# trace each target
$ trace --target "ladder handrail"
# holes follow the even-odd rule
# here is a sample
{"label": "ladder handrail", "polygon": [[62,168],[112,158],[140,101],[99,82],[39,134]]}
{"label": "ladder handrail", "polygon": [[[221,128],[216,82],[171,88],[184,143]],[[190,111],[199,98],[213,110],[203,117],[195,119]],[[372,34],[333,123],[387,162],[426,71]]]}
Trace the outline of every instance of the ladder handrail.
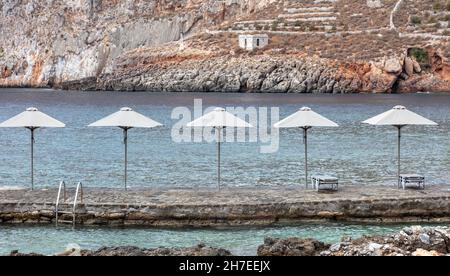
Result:
{"label": "ladder handrail", "polygon": [[66,194],[66,185],[65,181],[61,181],[59,185],[58,193],[56,202],[55,206],[56,222],[56,227],[58,224],[58,219],[59,207],[61,195],[62,188],[65,188],[63,189],[64,195],[64,201],[65,203],[67,199]]}
{"label": "ladder handrail", "polygon": [[73,227],[75,227],[76,219],[76,209],[77,205],[78,195],[80,195],[80,202],[83,203],[83,187],[82,182],[78,182],[76,190],[76,193],[74,198],[73,207]]}

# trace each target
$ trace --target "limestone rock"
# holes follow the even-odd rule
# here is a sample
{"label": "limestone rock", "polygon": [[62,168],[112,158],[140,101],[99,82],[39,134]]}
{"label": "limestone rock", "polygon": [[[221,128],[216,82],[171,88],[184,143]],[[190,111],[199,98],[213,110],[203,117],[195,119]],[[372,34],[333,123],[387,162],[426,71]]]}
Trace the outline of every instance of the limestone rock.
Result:
{"label": "limestone rock", "polygon": [[82,256],[231,256],[230,252],[226,250],[209,247],[203,244],[199,244],[198,246],[187,248],[167,248],[145,249],[131,246],[117,247],[103,247],[97,250],[92,251],[88,250],[83,250],[81,253]]}
{"label": "limestone rock", "polygon": [[423,233],[419,235],[419,238],[422,243],[429,245],[430,243],[430,236],[428,234],[424,233]]}
{"label": "limestone rock", "polygon": [[376,243],[369,243],[368,248],[369,251],[375,251],[380,249],[384,246],[383,245]]}
{"label": "limestone rock", "polygon": [[399,74],[402,72],[403,68],[402,64],[399,62],[398,58],[390,58],[386,60],[384,67],[385,72],[395,74]]}
{"label": "limestone rock", "polygon": [[45,255],[33,253],[21,253],[17,250],[14,250],[10,252],[9,256],[21,257],[22,256],[43,256]]}
{"label": "limestone rock", "polygon": [[332,256],[436,256],[448,254],[450,251],[449,240],[450,242],[450,228],[446,227],[429,227],[413,226],[404,228],[399,233],[385,236],[366,236],[358,239],[350,240],[341,243],[339,249],[334,248],[334,250],[328,249],[326,253]]}
{"label": "limestone rock", "polygon": [[422,71],[420,64],[414,59],[412,59],[414,70],[414,72],[419,73],[423,72]]}
{"label": "limestone rock", "polygon": [[414,72],[414,64],[413,60],[409,57],[406,57],[405,60],[404,65],[405,71],[408,76],[413,76]]}
{"label": "limestone rock", "polygon": [[2,10],[3,16],[14,15],[16,14],[16,8],[20,5],[21,1],[22,0],[5,0],[4,2],[3,0],[3,5]]}
{"label": "limestone rock", "polygon": [[429,251],[422,249],[418,249],[412,253],[412,256],[441,256],[444,254],[441,254],[436,251],[432,250],[433,251]]}
{"label": "limestone rock", "polygon": [[276,238],[269,238],[271,237],[265,239],[264,244],[259,247],[257,251],[259,256],[318,256],[323,251],[329,248],[329,245],[313,239],[291,238],[284,239]]}
{"label": "limestone rock", "polygon": [[33,14],[36,8],[36,3],[33,1],[32,1],[28,3],[25,10],[27,15],[29,16]]}
{"label": "limestone rock", "polygon": [[381,0],[367,0],[367,6],[370,8],[379,8],[383,7],[383,2],[382,4]]}
{"label": "limestone rock", "polygon": [[336,252],[339,251],[341,247],[341,243],[336,243],[338,244],[334,244],[328,249],[332,252]]}
{"label": "limestone rock", "polygon": [[58,253],[55,254],[55,256],[81,256],[81,247],[77,244],[68,244],[65,250],[65,251]]}

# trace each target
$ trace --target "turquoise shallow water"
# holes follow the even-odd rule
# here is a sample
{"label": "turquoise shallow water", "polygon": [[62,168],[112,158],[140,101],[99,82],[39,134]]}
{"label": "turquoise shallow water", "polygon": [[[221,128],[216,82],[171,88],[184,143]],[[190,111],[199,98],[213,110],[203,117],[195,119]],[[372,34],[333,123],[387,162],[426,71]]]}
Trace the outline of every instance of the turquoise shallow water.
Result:
{"label": "turquoise shallow water", "polygon": [[[416,172],[426,175],[428,183],[448,184],[450,160],[450,95],[426,94],[396,95],[320,95],[180,93],[92,92],[13,89],[0,89],[0,122],[21,112],[31,105],[67,123],[66,129],[41,129],[36,132],[35,175],[36,187],[56,186],[61,179],[71,182],[83,181],[85,186],[100,187],[122,187],[123,161],[122,132],[117,128],[86,128],[87,125],[127,105],[142,113],[162,123],[166,126],[152,130],[134,129],[129,132],[129,186],[134,187],[214,187],[216,182],[216,145],[212,143],[176,143],[171,140],[171,128],[177,121],[170,118],[173,108],[180,106],[192,107],[195,99],[203,99],[204,108],[211,106],[280,107],[280,118],[284,118],[304,106],[308,106],[340,124],[340,128],[311,129],[309,139],[310,172],[315,173],[328,173],[338,175],[342,184],[373,184],[392,185],[396,174],[396,129],[389,127],[374,127],[362,125],[361,121],[401,104],[439,123],[440,127],[407,127],[403,133],[403,172]],[[222,171],[223,185],[256,187],[261,185],[270,186],[295,185],[303,179],[303,148],[301,132],[295,130],[285,130],[281,132],[280,149],[276,153],[264,154],[259,153],[261,143],[225,143],[222,148]],[[0,186],[29,186],[29,132],[23,129],[0,129]]]}
{"label": "turquoise shallow water", "polygon": [[69,243],[79,244],[83,248],[94,249],[104,246],[110,246],[131,245],[148,248],[153,248],[162,246],[169,247],[183,247],[192,246],[202,243],[231,250],[234,254],[243,255],[255,255],[258,246],[262,244],[265,237],[312,237],[328,243],[334,243],[339,242],[342,236],[358,237],[365,235],[387,234],[397,232],[406,225],[359,225],[331,223],[327,224],[305,224],[296,226],[259,228],[211,230],[201,229],[173,230],[126,228],[92,228],[84,227],[73,230],[69,227],[37,226],[12,226],[0,225],[0,255],[8,254],[12,250],[18,249],[22,252],[31,252],[47,254],[63,251]]}

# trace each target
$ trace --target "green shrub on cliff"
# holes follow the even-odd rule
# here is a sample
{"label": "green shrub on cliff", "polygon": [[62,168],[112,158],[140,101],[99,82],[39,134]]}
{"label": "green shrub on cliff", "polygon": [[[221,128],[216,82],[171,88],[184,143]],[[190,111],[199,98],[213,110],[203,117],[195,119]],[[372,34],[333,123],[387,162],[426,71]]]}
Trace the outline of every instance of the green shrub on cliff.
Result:
{"label": "green shrub on cliff", "polygon": [[276,21],[274,21],[271,26],[271,30],[273,31],[277,31],[278,28],[278,24],[280,24]]}
{"label": "green shrub on cliff", "polygon": [[412,24],[416,25],[420,25],[422,21],[420,17],[416,16],[412,16],[410,20]]}
{"label": "green shrub on cliff", "polygon": [[0,58],[2,58],[4,54],[4,50],[1,46],[0,48]]}
{"label": "green shrub on cliff", "polygon": [[424,49],[420,48],[413,48],[409,50],[409,55],[415,58],[416,61],[423,64],[428,62],[428,54]]}
{"label": "green shrub on cliff", "polygon": [[438,11],[442,10],[442,8],[441,3],[437,2],[433,4],[433,9],[434,11]]}
{"label": "green shrub on cliff", "polygon": [[448,1],[446,6],[446,10],[449,11],[450,11],[450,1]]}

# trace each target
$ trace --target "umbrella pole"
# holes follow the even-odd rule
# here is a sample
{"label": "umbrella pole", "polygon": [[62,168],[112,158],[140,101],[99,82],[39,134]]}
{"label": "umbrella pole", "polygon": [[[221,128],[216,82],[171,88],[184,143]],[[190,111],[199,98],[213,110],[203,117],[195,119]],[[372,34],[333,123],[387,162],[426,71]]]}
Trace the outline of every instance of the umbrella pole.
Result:
{"label": "umbrella pole", "polygon": [[221,133],[221,128],[219,127],[220,128],[216,128],[217,133],[217,137],[218,153],[218,165],[217,169],[218,177],[218,186],[219,192],[221,189],[221,171],[220,167],[221,159],[221,143],[220,139]]}
{"label": "umbrella pole", "polygon": [[307,189],[308,187],[308,151],[307,134],[308,128],[306,127],[302,129],[304,130],[304,136],[305,154],[305,183]]}
{"label": "umbrella pole", "polygon": [[127,132],[128,134],[128,129],[126,128],[123,129],[124,137],[124,152],[125,156],[124,163],[124,182],[125,190],[127,190],[127,164],[128,150],[127,143],[128,137]]}
{"label": "umbrella pole", "polygon": [[397,177],[398,185],[398,189],[400,186],[400,181],[401,163],[401,132],[402,126],[397,126],[398,130],[398,163]]}
{"label": "umbrella pole", "polygon": [[34,190],[34,130],[35,130],[34,128],[30,128],[31,134],[31,190]]}

